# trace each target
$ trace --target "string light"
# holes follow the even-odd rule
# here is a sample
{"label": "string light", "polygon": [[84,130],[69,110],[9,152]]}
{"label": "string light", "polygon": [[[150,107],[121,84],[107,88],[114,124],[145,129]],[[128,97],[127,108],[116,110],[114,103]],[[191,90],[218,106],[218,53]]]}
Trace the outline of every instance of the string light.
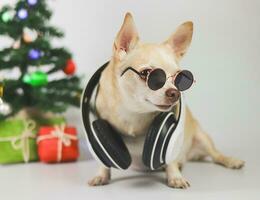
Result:
{"label": "string light", "polygon": [[17,15],[19,19],[23,20],[27,18],[28,16],[28,11],[25,9],[23,8],[19,10],[18,11]]}
{"label": "string light", "polygon": [[1,19],[2,17],[2,21],[6,23],[10,21],[12,17],[8,11],[7,11],[3,13]]}
{"label": "string light", "polygon": [[27,3],[31,6],[33,6],[37,4],[38,2],[38,0],[27,0]]}
{"label": "string light", "polygon": [[28,57],[33,60],[36,60],[40,58],[41,54],[41,52],[37,49],[31,49],[28,53]]}

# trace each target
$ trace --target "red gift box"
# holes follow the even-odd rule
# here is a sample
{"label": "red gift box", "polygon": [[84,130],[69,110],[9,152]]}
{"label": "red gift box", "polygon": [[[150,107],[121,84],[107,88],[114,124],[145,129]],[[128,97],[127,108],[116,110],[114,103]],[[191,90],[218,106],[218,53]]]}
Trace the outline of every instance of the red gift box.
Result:
{"label": "red gift box", "polygon": [[77,160],[79,153],[78,145],[77,132],[75,127],[71,127],[63,125],[59,125],[55,126],[44,126],[40,127],[38,134],[37,140],[38,146],[38,153],[40,161],[48,163],[62,162],[73,161]]}

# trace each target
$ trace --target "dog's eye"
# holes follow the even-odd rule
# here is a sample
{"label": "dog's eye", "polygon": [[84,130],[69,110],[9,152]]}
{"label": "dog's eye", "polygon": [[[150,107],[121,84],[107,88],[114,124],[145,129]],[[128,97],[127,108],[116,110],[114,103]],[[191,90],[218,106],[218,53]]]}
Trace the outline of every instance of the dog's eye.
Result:
{"label": "dog's eye", "polygon": [[151,71],[151,69],[145,69],[140,72],[140,77],[144,80],[148,79],[147,78],[147,77]]}

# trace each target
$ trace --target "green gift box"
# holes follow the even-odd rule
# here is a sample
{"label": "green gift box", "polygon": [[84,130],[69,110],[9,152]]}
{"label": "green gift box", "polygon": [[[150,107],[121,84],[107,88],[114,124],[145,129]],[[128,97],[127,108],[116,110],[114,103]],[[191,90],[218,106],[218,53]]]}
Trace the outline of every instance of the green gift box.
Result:
{"label": "green gift box", "polygon": [[7,164],[34,161],[38,161],[38,156],[36,138],[38,130],[40,126],[51,125],[57,125],[61,124],[66,123],[65,117],[59,116],[54,116],[56,117],[44,118],[39,118],[35,117],[34,120],[26,119],[28,120],[16,119],[11,119],[3,121],[0,121],[0,164]]}
{"label": "green gift box", "polygon": [[33,120],[10,119],[11,120],[0,121],[0,163],[3,164],[14,163],[34,161],[38,160],[37,150],[36,137],[37,132],[36,128],[36,124]]}

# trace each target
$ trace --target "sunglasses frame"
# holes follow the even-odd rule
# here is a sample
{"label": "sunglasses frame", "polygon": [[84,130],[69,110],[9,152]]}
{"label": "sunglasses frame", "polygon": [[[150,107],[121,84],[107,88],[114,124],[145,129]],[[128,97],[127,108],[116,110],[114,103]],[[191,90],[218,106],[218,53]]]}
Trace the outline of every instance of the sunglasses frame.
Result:
{"label": "sunglasses frame", "polygon": [[[167,80],[171,77],[172,78],[172,82],[175,86],[177,88],[176,84],[175,83],[176,78],[181,72],[186,71],[190,72],[192,75],[192,84],[186,89],[181,91],[189,90],[188,89],[192,87],[195,82],[196,84],[196,80],[194,78],[193,74],[188,70],[179,70],[173,75],[168,77]],[[186,78],[190,78],[188,77],[184,74],[183,74]]]}
{"label": "sunglasses frame", "polygon": [[[172,81],[171,81],[175,86],[178,89],[175,83],[176,78],[180,73],[184,71],[189,71],[187,70],[180,70],[175,73],[175,74],[168,77],[166,75],[165,71],[163,69],[159,68],[153,68],[155,69],[151,69],[151,70],[147,76],[146,80],[145,80],[147,87],[148,87],[152,90],[148,85],[148,83],[149,75],[155,70],[159,69],[163,71],[164,71],[166,78],[164,85],[168,79],[171,78],[172,78]],[[121,73],[121,77],[129,70],[133,71],[134,72],[142,79],[141,74],[142,73],[138,71],[132,67],[128,67]],[[192,75],[192,83],[189,88],[188,88],[184,90],[181,91],[184,91],[192,87],[193,84],[197,82],[196,81]],[[160,89],[163,87],[159,88]],[[184,75],[185,77],[185,74]]]}

